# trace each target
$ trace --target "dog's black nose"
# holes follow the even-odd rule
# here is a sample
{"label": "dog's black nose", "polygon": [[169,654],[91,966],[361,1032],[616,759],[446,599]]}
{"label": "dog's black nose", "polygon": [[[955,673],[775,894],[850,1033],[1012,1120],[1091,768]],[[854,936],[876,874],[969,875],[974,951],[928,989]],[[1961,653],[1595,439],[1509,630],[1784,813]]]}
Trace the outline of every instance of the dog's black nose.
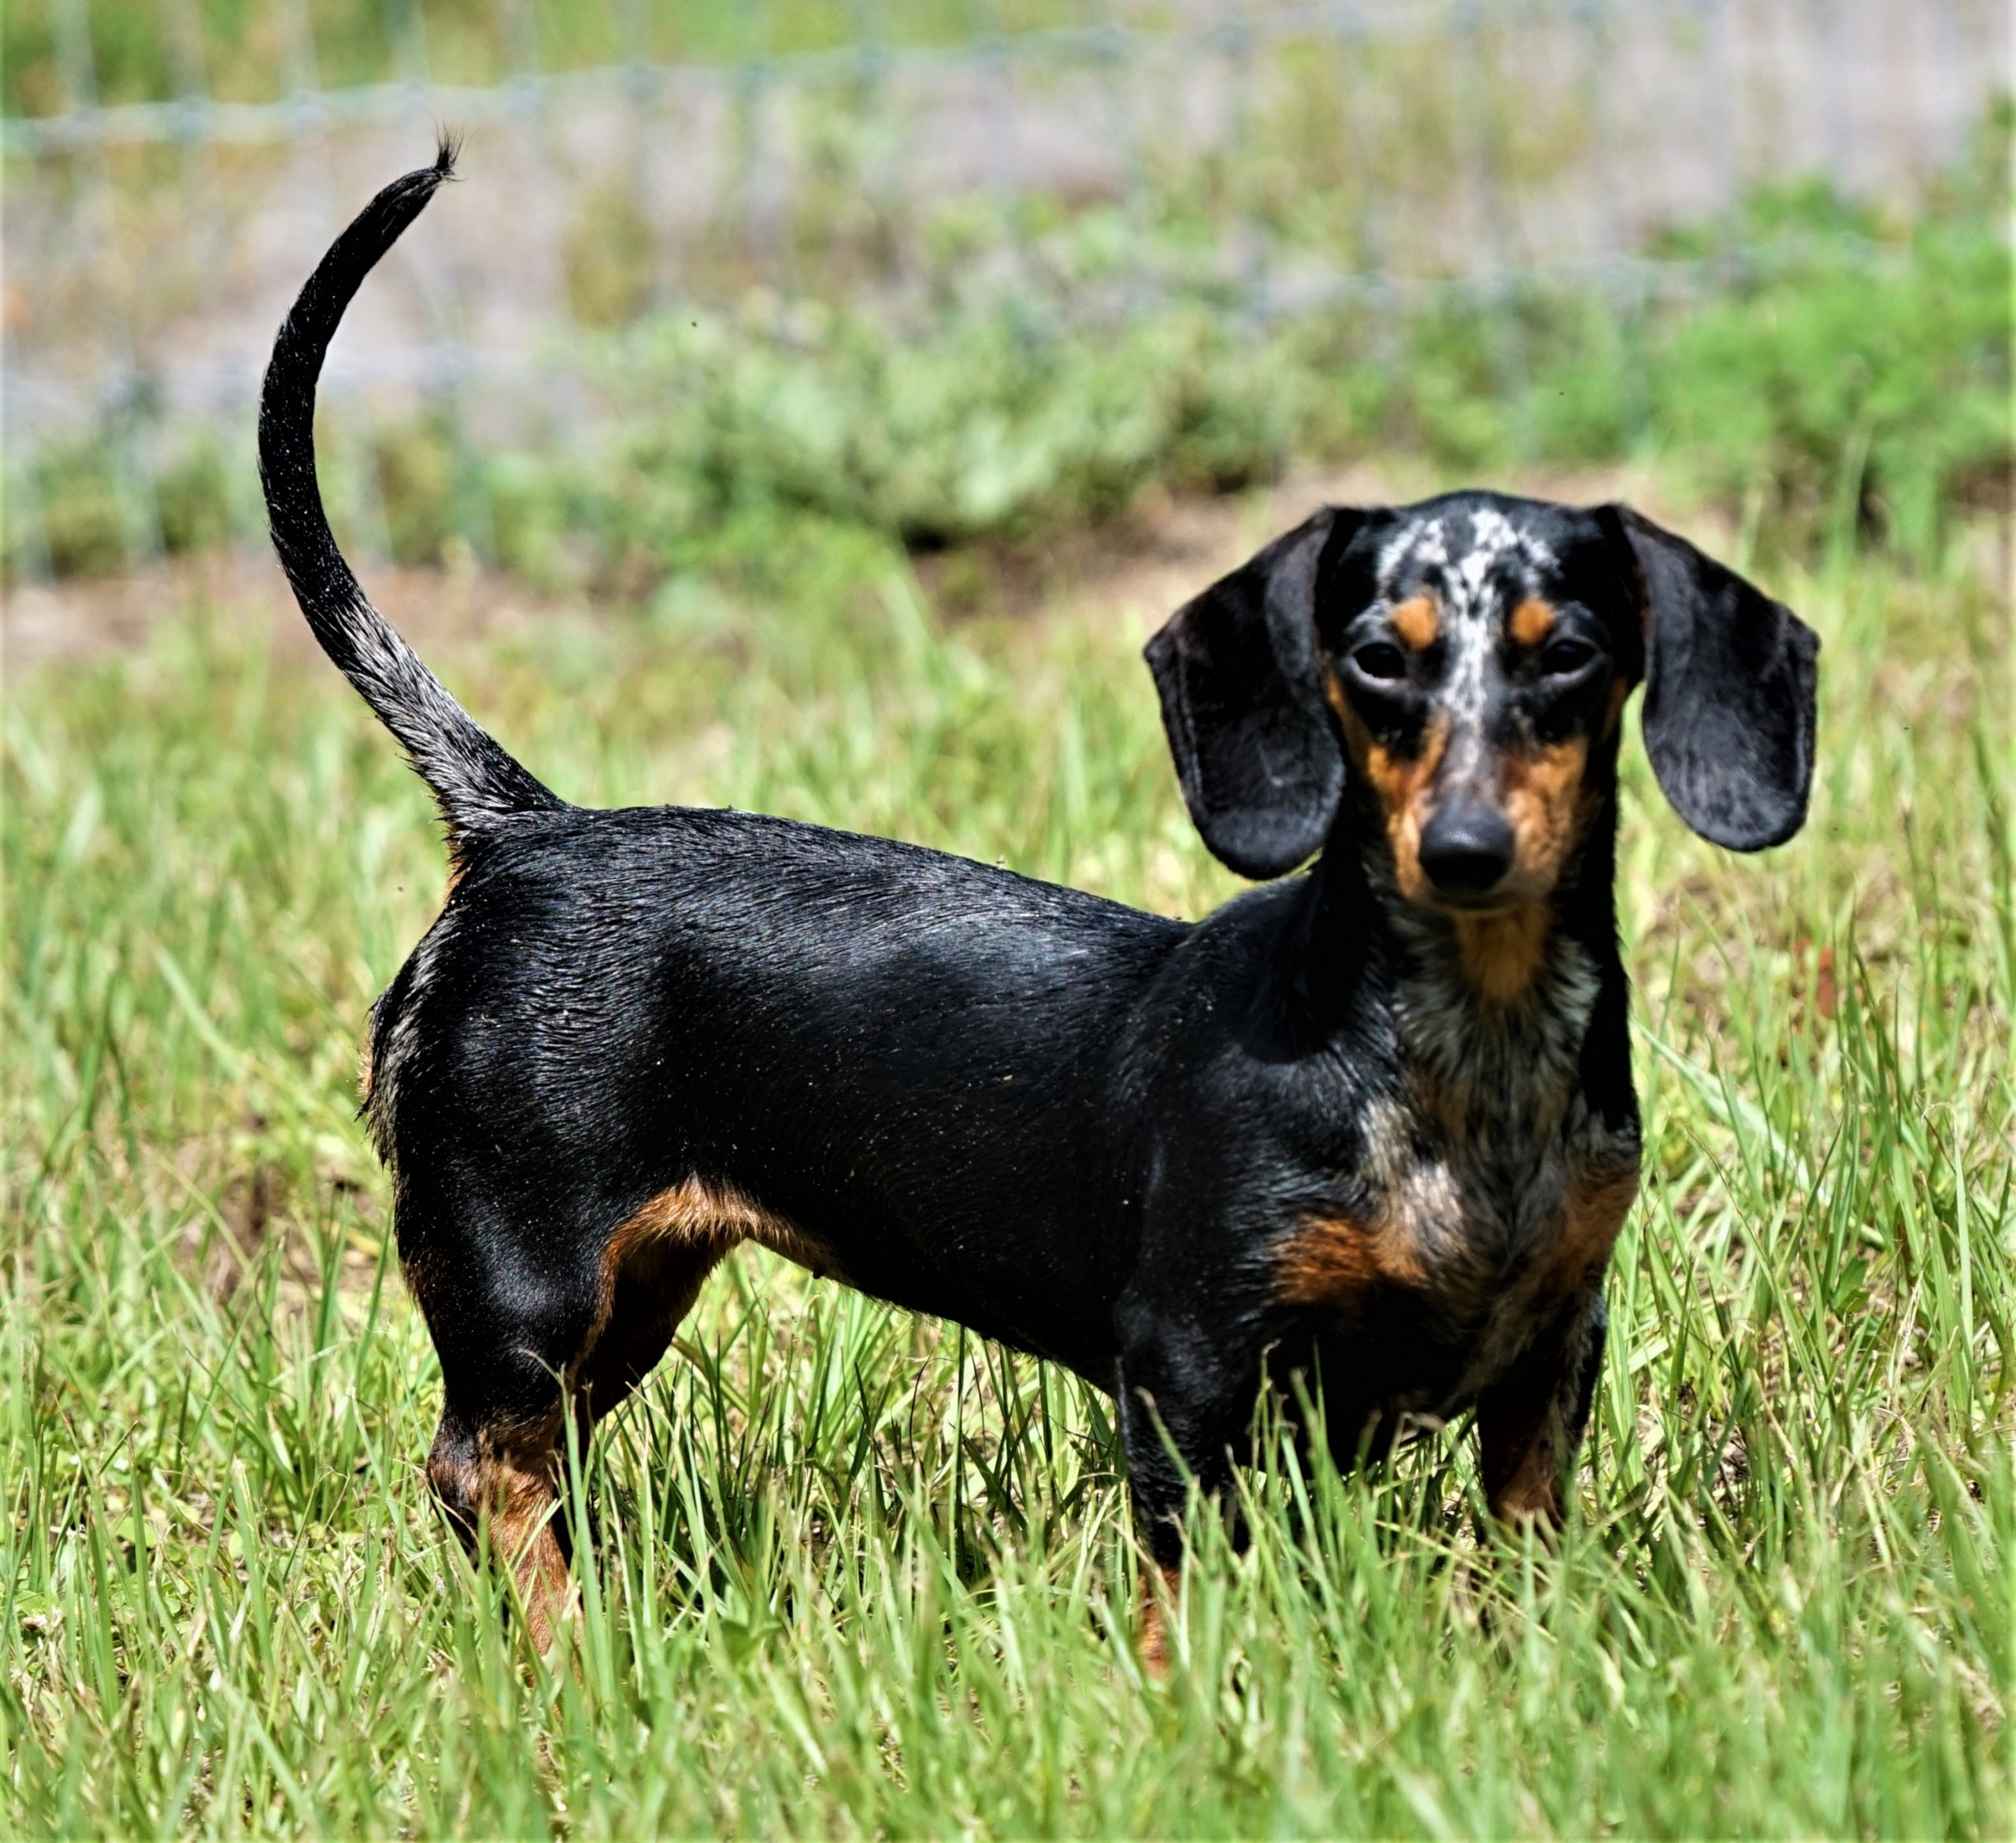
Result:
{"label": "dog's black nose", "polygon": [[1441,807],[1428,820],[1420,835],[1418,856],[1422,870],[1437,892],[1448,895],[1473,896],[1485,894],[1499,883],[1511,867],[1516,842],[1513,829],[1503,816],[1487,805],[1466,803]]}

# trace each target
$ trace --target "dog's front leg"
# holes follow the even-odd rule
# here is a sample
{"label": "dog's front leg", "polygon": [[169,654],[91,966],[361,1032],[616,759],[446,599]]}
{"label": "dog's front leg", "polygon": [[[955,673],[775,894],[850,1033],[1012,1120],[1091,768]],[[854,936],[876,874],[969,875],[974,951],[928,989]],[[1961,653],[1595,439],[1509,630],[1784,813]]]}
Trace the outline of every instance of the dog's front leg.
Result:
{"label": "dog's front leg", "polygon": [[451,1405],[444,1414],[427,1466],[430,1483],[466,1548],[475,1556],[487,1544],[494,1556],[513,1570],[530,1639],[539,1651],[548,1650],[558,1628],[577,1604],[560,1496],[561,1408],[557,1404],[539,1418],[515,1422],[502,1420],[474,1427]]}
{"label": "dog's front leg", "polygon": [[1564,1307],[1534,1339],[1507,1374],[1480,1395],[1477,1405],[1484,1482],[1490,1511],[1500,1521],[1554,1529],[1562,1519],[1566,1485],[1585,1433],[1606,1338],[1606,1313],[1599,1280]]}
{"label": "dog's front leg", "polygon": [[1119,1399],[1121,1425],[1135,1519],[1160,1578],[1161,1593],[1153,1578],[1144,1582],[1140,1655],[1149,1673],[1158,1678],[1167,1673],[1169,1649],[1163,1603],[1175,1601],[1185,1541],[1182,1517],[1191,1480],[1207,1501],[1222,1500],[1229,1485],[1236,1450],[1250,1422],[1259,1375],[1258,1352],[1247,1362],[1228,1357],[1221,1333],[1166,1303],[1123,1304]]}

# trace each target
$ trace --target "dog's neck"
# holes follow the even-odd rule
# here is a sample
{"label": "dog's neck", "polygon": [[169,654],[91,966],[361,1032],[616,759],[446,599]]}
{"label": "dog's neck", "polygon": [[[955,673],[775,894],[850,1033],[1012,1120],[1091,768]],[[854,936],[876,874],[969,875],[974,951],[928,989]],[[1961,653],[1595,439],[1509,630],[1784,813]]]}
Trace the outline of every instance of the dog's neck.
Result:
{"label": "dog's neck", "polygon": [[[1551,902],[1535,914],[1516,914],[1485,924],[1460,922],[1399,902],[1384,913],[1393,1023],[1403,1070],[1414,1085],[1448,1110],[1473,1119],[1495,1118],[1541,1129],[1560,1121],[1578,1084],[1581,1055],[1601,978],[1597,962]],[[1508,962],[1512,969],[1501,975],[1492,970]]]}
{"label": "dog's neck", "polygon": [[[1305,941],[1311,982],[1328,983],[1333,999],[1355,1005],[1377,994],[1400,1074],[1409,1083],[1471,1118],[1491,1114],[1537,1125],[1562,1118],[1578,1085],[1583,1052],[1606,965],[1615,959],[1615,923],[1611,892],[1614,844],[1614,802],[1606,802],[1550,898],[1532,907],[1492,918],[1462,918],[1419,907],[1400,896],[1381,841],[1356,831],[1334,840],[1311,877]],[[1336,988],[1339,972],[1349,981],[1349,995]]]}

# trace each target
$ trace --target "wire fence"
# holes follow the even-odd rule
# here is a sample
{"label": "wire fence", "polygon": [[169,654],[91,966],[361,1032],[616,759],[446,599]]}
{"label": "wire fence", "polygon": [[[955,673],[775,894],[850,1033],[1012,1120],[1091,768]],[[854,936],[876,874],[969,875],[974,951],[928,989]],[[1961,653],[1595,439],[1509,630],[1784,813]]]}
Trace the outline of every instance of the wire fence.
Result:
{"label": "wire fence", "polygon": [[[434,6],[389,0],[369,46],[318,0],[254,0],[225,33],[195,0],[49,0],[36,36],[15,20],[4,124],[6,515],[9,570],[32,577],[60,567],[43,502],[67,454],[102,467],[125,562],[177,544],[163,481],[195,438],[220,445],[237,535],[261,526],[250,458],[253,403],[272,328],[327,240],[375,187],[428,157],[437,123],[464,135],[465,185],[400,248],[354,310],[324,384],[332,439],[356,443],[372,419],[426,406],[468,447],[595,410],[579,358],[597,339],[642,320],[758,299],[842,301],[901,320],[981,294],[1038,295],[1073,315],[1136,313],[1174,294],[1203,299],[1256,324],[1345,302],[1401,317],[1456,297],[1488,302],[1551,277],[1605,292],[1625,315],[1773,257],[1770,240],[1735,230],[1709,259],[1662,246],[1671,226],[1726,222],[1758,183],[1809,173],[1907,212],[2007,81],[2007,16],[1998,0],[1357,0],[1306,6],[1199,0],[1009,20],[984,4],[887,18],[873,9],[693,9],[690,0],[542,14],[532,0]],[[681,46],[674,27],[740,17],[740,46]],[[384,547],[384,486],[365,467],[363,548]],[[480,495],[468,506],[470,543],[488,549]]]}

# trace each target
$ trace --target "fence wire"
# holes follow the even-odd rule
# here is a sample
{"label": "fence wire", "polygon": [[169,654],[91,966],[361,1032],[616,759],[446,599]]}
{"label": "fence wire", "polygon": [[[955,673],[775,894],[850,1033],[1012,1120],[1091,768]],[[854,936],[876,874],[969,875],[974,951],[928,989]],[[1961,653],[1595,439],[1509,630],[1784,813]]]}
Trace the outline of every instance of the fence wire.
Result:
{"label": "fence wire", "polygon": [[[102,459],[124,561],[141,562],[180,541],[163,507],[165,471],[198,436],[220,445],[238,535],[261,525],[250,460],[253,402],[272,330],[327,240],[379,184],[428,157],[436,124],[465,135],[466,185],[399,250],[360,302],[328,369],[325,440],[358,455],[365,549],[388,543],[384,489],[369,458],[372,419],[418,406],[445,420],[458,455],[546,421],[593,413],[577,358],[596,339],[641,319],[764,300],[840,302],[902,321],[980,293],[1041,298],[1054,326],[1192,296],[1255,324],[1346,305],[1396,321],[1457,299],[1488,303],[1550,282],[1603,292],[1626,317],[1775,253],[1735,228],[1709,259],[1661,249],[1670,226],[1726,222],[1756,184],[1806,173],[1907,211],[2007,79],[2007,19],[1997,0],[1349,0],[1303,6],[1200,0],[1151,7],[1117,0],[1043,23],[1003,24],[982,1],[929,17],[934,43],[906,42],[902,20],[855,0],[843,40],[823,42],[776,8],[748,10],[739,56],[662,56],[684,0],[628,0],[554,58],[554,18],[522,0],[443,10],[388,0],[374,80],[325,83],[316,0],[254,0],[226,37],[195,1],[47,0],[46,40],[11,44],[4,154],[6,511],[8,569],[32,577],[55,569],[43,490],[66,454]],[[1498,358],[1508,388],[1521,369],[1518,317],[1506,314]],[[490,551],[481,492],[462,495],[468,541]],[[119,95],[101,96],[98,68],[117,62]],[[139,18],[152,34],[139,56],[124,32]]]}

